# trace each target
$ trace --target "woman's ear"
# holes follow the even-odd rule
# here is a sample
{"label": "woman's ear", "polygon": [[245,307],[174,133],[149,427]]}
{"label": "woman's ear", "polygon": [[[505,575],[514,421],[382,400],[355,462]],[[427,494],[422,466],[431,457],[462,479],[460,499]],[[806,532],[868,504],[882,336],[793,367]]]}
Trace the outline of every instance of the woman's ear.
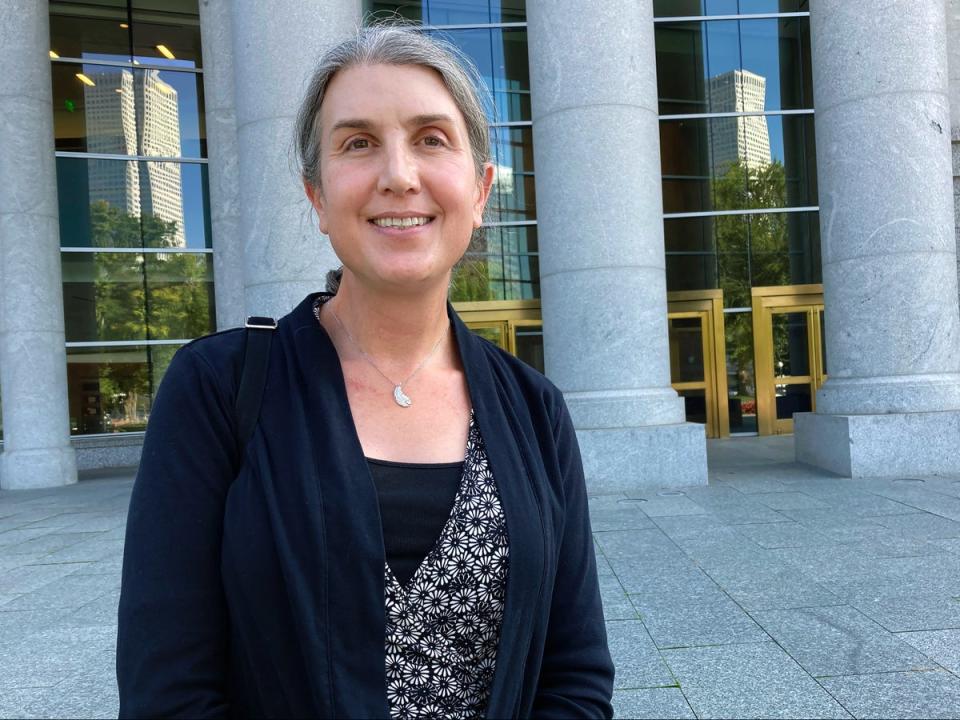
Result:
{"label": "woman's ear", "polygon": [[473,223],[475,228],[480,227],[483,223],[483,212],[489,197],[495,177],[494,165],[488,162],[484,164],[482,173],[477,182],[477,197],[474,208],[474,219]]}
{"label": "woman's ear", "polygon": [[327,234],[327,218],[325,210],[325,204],[321,187],[312,185],[304,178],[303,183],[305,194],[317,213],[319,224],[319,228],[322,233]]}

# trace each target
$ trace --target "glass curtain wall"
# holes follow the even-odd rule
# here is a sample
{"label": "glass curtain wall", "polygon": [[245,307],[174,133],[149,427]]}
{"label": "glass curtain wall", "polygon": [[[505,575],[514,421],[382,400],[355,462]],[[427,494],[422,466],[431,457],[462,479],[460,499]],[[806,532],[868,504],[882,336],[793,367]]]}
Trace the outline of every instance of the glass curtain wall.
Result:
{"label": "glass curtain wall", "polygon": [[732,434],[756,432],[756,390],[751,309],[751,287],[821,283],[808,0],[654,0],[667,278],[668,291],[723,289],[727,373]]}
{"label": "glass curtain wall", "polygon": [[50,48],[71,432],[78,435],[144,430],[155,390],[174,352],[188,340],[215,330],[211,237],[209,218],[200,31],[197,0],[51,0],[50,5]]}
{"label": "glass curtain wall", "polygon": [[477,301],[510,301],[538,299],[540,295],[531,113],[526,27],[525,0],[424,0],[420,2],[366,2],[365,20],[368,24],[400,18],[420,25],[456,46],[475,64],[485,85],[485,105],[491,124],[492,159],[495,164],[495,183],[488,206],[483,232],[477,233],[464,258],[454,270],[450,298],[452,302]]}

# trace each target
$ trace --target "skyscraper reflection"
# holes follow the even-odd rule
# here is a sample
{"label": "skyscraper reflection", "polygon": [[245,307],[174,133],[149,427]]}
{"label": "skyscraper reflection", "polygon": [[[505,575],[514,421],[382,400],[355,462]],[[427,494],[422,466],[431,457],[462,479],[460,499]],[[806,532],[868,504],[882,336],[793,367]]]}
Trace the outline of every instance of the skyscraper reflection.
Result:
{"label": "skyscraper reflection", "polygon": [[[158,69],[110,71],[89,73],[94,85],[85,85],[84,90],[88,151],[92,153],[131,155],[165,158],[174,158],[180,155],[181,145],[177,91],[162,79]],[[102,200],[136,218],[148,214],[168,223],[176,223],[176,229],[167,239],[170,247],[186,247],[180,163],[163,161],[117,163],[116,161],[91,159],[88,168],[90,204]]]}

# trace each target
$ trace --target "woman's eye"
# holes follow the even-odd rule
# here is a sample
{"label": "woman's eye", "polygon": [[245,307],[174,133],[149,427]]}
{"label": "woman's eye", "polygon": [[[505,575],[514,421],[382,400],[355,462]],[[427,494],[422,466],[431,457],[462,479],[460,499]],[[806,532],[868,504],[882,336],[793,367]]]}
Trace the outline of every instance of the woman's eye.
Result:
{"label": "woman's eye", "polygon": [[366,149],[369,145],[368,139],[360,138],[351,140],[348,144],[348,149],[354,150],[361,149]]}
{"label": "woman's eye", "polygon": [[432,147],[442,147],[443,143],[442,139],[437,136],[425,136],[423,141],[425,145]]}

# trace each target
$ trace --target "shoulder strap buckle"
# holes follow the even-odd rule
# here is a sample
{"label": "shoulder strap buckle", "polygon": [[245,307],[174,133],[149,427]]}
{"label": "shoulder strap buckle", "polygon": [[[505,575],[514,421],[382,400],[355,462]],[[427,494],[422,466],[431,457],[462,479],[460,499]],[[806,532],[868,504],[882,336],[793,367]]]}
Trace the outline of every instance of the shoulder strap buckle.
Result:
{"label": "shoulder strap buckle", "polygon": [[256,329],[276,330],[277,326],[277,322],[273,317],[257,316],[249,316],[246,321],[245,328]]}

